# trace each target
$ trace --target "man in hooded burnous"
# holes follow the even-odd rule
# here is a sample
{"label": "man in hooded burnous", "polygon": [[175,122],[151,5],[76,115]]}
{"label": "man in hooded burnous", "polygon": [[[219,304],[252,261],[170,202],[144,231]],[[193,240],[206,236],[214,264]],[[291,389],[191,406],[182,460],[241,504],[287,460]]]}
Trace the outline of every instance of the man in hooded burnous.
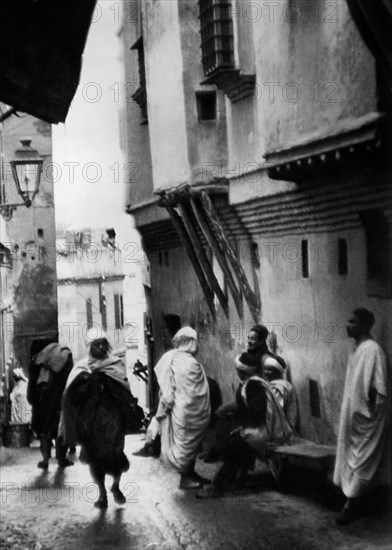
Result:
{"label": "man in hooded burnous", "polygon": [[86,341],[89,352],[87,357],[78,362],[70,373],[64,394],[62,416],[60,429],[65,442],[70,445],[78,443],[82,446],[80,459],[88,464],[93,478],[99,489],[99,497],[94,505],[99,508],[106,508],[108,504],[105,482],[106,473],[114,477],[111,489],[115,502],[122,505],[127,501],[119,486],[122,473],[129,469],[129,462],[124,452],[125,434],[129,432],[129,427],[132,422],[130,405],[131,393],[125,366],[120,358],[111,354],[111,347],[106,335],[102,331],[91,329],[87,332]]}
{"label": "man in hooded burnous", "polygon": [[177,332],[173,339],[174,349],[165,353],[156,365],[155,370],[160,389],[158,410],[156,416],[160,426],[161,438],[161,457],[163,461],[180,473],[180,489],[193,489],[200,488],[204,480],[194,470],[196,457],[207,431],[210,420],[210,398],[208,381],[203,367],[196,358],[199,347],[196,331],[190,327],[184,327]]}
{"label": "man in hooded burnous", "polygon": [[385,355],[380,345],[373,340],[370,331],[375,321],[374,314],[364,308],[357,308],[348,319],[347,334],[355,340],[355,348],[349,359],[342,405],[338,439],[337,454],[334,476],[334,483],[342,488],[347,500],[342,512],[337,519],[338,524],[343,525],[350,522],[360,513],[365,511],[372,488],[391,485],[390,404],[391,396]]}
{"label": "man in hooded burnous", "polygon": [[66,458],[67,447],[58,435],[58,431],[61,406],[61,400],[68,376],[73,366],[73,361],[71,351],[57,343],[46,339],[33,341],[31,349],[31,359],[27,392],[27,398],[32,407],[32,428],[39,438],[42,460],[38,462],[38,467],[47,470],[51,454],[52,440],[56,440],[56,458],[60,469],[74,464]]}

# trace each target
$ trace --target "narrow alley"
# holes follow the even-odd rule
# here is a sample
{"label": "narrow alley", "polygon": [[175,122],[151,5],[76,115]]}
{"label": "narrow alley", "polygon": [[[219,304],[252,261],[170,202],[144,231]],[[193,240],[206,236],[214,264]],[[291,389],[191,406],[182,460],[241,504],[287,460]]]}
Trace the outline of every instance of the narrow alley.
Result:
{"label": "narrow alley", "polygon": [[[373,516],[364,521],[359,520],[346,527],[335,527],[335,517],[341,503],[331,492],[329,487],[315,481],[312,471],[302,472],[291,469],[292,479],[285,491],[277,491],[269,477],[258,468],[253,483],[262,483],[263,488],[254,485],[241,491],[227,493],[223,498],[200,501],[196,499],[194,491],[183,491],[178,488],[178,477],[174,472],[165,470],[158,459],[135,457],[130,454],[141,446],[143,435],[127,436],[126,450],[131,462],[130,470],[123,476],[122,486],[127,499],[126,506],[117,506],[110,498],[108,511],[97,510],[92,504],[97,497],[96,487],[91,481],[87,466],[75,459],[75,465],[64,470],[59,470],[53,458],[47,473],[35,468],[40,454],[35,441],[30,448],[2,449],[4,463],[1,472],[1,515],[3,538],[0,548],[10,550],[90,550],[98,548],[122,550],[158,549],[162,550],[193,549],[207,550],[286,549],[321,550],[325,549],[386,550],[391,548],[392,532],[391,512],[384,516]],[[198,462],[197,469],[204,476],[211,477],[217,465]]]}

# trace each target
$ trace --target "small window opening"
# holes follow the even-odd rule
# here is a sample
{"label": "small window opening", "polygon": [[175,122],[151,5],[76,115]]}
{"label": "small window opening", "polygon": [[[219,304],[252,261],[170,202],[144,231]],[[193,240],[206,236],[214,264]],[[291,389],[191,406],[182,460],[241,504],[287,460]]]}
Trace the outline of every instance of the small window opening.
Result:
{"label": "small window opening", "polygon": [[163,253],[159,252],[158,257],[159,266],[162,267],[162,254]]}
{"label": "small window opening", "polygon": [[348,272],[348,256],[347,243],[346,239],[340,238],[338,241],[338,273],[341,275],[346,275]]}
{"label": "small window opening", "polygon": [[319,386],[316,380],[309,379],[309,398],[311,414],[312,416],[317,418],[321,418],[320,399]]}
{"label": "small window opening", "polygon": [[368,294],[372,296],[388,297],[392,297],[392,256],[391,252],[392,246],[392,234],[390,222],[382,209],[377,209],[367,211],[362,213],[362,220],[364,224],[366,239],[367,280]]}
{"label": "small window opening", "polygon": [[86,313],[87,327],[88,329],[93,327],[93,319],[92,306],[92,302],[91,298],[88,298],[86,301]]}
{"label": "small window opening", "polygon": [[169,331],[171,339],[176,334],[181,327],[181,320],[179,316],[175,314],[167,314],[163,316],[166,326]]}
{"label": "small window opening", "polygon": [[38,238],[43,238],[44,236],[44,230],[42,228],[38,228],[37,230],[37,234]]}
{"label": "small window opening", "polygon": [[205,121],[216,120],[216,91],[204,91],[202,92],[196,92],[196,98],[198,121]]}
{"label": "small window opening", "polygon": [[119,329],[123,328],[124,324],[123,298],[122,294],[114,294],[114,309],[115,325],[115,329]]}
{"label": "small window opening", "polygon": [[306,240],[302,240],[301,244],[302,260],[302,274],[303,278],[309,278],[309,256],[308,241]]}
{"label": "small window opening", "polygon": [[389,225],[384,213],[380,210],[369,211],[363,214],[363,218],[366,232],[367,254],[368,279],[383,278],[387,276],[389,264]]}
{"label": "small window opening", "polygon": [[165,251],[164,254],[164,262],[166,267],[170,266],[169,265],[169,255],[168,251]]}

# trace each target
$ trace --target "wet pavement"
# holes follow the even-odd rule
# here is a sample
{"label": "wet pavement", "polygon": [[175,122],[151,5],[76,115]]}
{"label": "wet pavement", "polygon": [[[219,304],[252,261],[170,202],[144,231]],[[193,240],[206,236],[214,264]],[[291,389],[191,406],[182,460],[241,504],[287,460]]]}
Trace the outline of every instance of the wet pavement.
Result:
{"label": "wet pavement", "polygon": [[[126,451],[131,463],[130,469],[123,477],[121,487],[127,499],[126,505],[116,505],[108,490],[109,506],[105,511],[94,508],[93,504],[97,497],[97,490],[89,475],[88,467],[75,459],[75,465],[61,471],[53,458],[46,473],[36,467],[40,454],[35,442],[31,448],[15,449],[1,449],[3,460],[1,471],[1,520],[2,536],[0,548],[18,550],[91,550],[99,548],[111,550],[137,550],[158,548],[162,550],[235,550],[259,549],[294,550],[352,549],[357,550],[392,550],[392,511],[359,520],[345,527],[337,527],[334,520],[342,502],[332,489],[319,480],[312,471],[292,469],[289,473],[291,481],[285,491],[277,490],[270,477],[260,466],[253,478],[253,485],[244,490],[229,493],[220,499],[196,500],[194,491],[179,490],[179,478],[177,474],[164,468],[158,459],[131,456],[131,452],[141,447],[143,435],[127,436]],[[197,462],[198,473],[211,478],[217,466]],[[107,477],[107,486],[110,487],[111,478]]]}

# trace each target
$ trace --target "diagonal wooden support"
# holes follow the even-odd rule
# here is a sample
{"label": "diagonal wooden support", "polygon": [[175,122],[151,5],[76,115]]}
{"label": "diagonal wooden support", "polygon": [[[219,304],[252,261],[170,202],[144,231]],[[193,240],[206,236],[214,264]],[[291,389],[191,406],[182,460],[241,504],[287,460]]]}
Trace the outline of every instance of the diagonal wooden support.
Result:
{"label": "diagonal wooden support", "polygon": [[207,279],[216,295],[226,316],[228,316],[228,301],[219,284],[205,250],[195,229],[186,204],[184,203],[179,203],[179,209],[190,240],[197,255],[198,259]]}
{"label": "diagonal wooden support", "polygon": [[248,305],[250,311],[255,322],[259,322],[261,311],[260,304],[248,281],[245,273],[239,261],[235,252],[231,246],[225,234],[225,232],[210,198],[206,192],[201,192],[201,199],[206,213],[213,229],[216,238],[230,262],[233,268],[242,291]]}
{"label": "diagonal wooden support", "polygon": [[214,295],[207,281],[189,237],[185,229],[182,221],[179,215],[173,207],[167,204],[165,204],[170,217],[190,260],[194,270],[202,288],[208,307],[214,319],[215,319],[216,315],[214,303]]}
{"label": "diagonal wooden support", "polygon": [[229,267],[224,254],[216,238],[208,224],[205,213],[203,212],[202,205],[199,205],[193,198],[190,201],[191,206],[197,221],[204,235],[216,258],[225,277],[238,314],[241,320],[243,316],[242,300],[231,271]]}

